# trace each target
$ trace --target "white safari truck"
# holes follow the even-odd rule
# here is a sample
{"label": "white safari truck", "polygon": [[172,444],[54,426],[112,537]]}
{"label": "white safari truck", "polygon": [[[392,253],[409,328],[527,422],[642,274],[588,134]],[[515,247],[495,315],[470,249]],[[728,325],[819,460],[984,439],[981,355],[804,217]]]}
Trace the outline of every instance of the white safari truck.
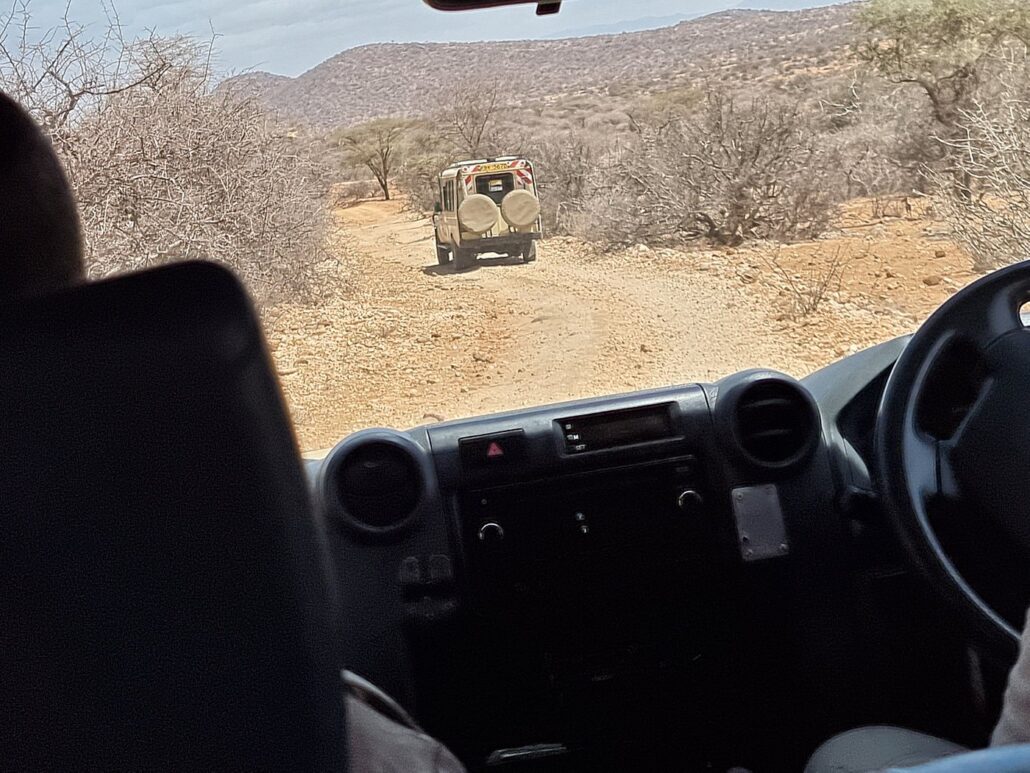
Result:
{"label": "white safari truck", "polygon": [[438,263],[442,265],[453,259],[456,270],[463,270],[472,266],[481,253],[503,254],[529,262],[536,259],[536,242],[543,234],[533,166],[529,160],[514,155],[496,158],[460,161],[450,165],[439,174],[439,195],[433,219]]}

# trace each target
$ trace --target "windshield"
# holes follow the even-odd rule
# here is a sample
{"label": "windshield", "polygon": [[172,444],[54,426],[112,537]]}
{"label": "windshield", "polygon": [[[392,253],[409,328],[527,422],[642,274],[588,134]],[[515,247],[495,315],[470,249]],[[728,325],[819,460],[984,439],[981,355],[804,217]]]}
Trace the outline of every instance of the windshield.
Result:
{"label": "windshield", "polygon": [[912,330],[957,289],[992,268],[1030,256],[1030,79],[1026,78],[1030,11],[1023,0],[871,0],[861,3],[708,0],[566,1],[560,13],[536,17],[531,5],[443,14],[416,0],[375,3],[160,4],[124,0],[104,11],[73,1],[66,11],[44,2],[14,5],[0,28],[0,84],[44,126],[67,170],[81,208],[91,278],[199,257],[229,264],[255,297],[302,450],[317,453],[361,427],[414,425],[550,402],[719,378],[747,367],[770,367],[800,377],[845,356]]}

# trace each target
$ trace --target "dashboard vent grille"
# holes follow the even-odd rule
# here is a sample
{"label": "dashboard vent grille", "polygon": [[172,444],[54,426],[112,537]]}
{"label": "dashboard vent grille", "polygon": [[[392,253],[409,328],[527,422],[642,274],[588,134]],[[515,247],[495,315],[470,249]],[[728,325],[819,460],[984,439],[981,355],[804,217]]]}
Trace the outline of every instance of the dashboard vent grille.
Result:
{"label": "dashboard vent grille", "polygon": [[789,381],[761,381],[747,388],[736,403],[736,437],[743,451],[754,461],[764,466],[781,467],[797,462],[810,448],[818,433],[814,408],[797,386]]}
{"label": "dashboard vent grille", "polygon": [[414,513],[419,501],[422,484],[421,472],[415,460],[407,450],[393,443],[371,441],[364,443],[350,451],[340,464],[337,478],[338,494],[348,517],[358,525],[375,530],[391,529],[404,523]]}

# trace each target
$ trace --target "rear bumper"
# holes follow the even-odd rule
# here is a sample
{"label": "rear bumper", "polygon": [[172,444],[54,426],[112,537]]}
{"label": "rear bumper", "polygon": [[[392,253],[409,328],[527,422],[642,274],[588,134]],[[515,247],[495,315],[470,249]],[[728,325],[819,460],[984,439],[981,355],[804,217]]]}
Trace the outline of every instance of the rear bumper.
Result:
{"label": "rear bumper", "polygon": [[517,234],[508,234],[471,239],[464,242],[463,246],[481,251],[493,251],[502,252],[521,249],[528,243],[542,238],[542,234],[538,232],[526,232]]}

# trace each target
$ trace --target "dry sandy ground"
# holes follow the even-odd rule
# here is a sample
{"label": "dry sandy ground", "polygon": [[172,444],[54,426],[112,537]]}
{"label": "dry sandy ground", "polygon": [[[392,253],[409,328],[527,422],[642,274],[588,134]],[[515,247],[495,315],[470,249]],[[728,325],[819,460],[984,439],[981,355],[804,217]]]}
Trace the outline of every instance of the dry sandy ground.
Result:
{"label": "dry sandy ground", "polygon": [[[747,367],[771,367],[800,377],[846,353],[911,330],[952,291],[971,279],[966,258],[942,238],[932,221],[916,219],[869,224],[858,204],[846,213],[839,232],[829,238],[774,250],[765,246],[723,251],[652,250],[641,246],[615,254],[599,255],[572,239],[551,239],[542,244],[535,265],[504,259],[482,259],[477,269],[459,274],[436,265],[430,224],[408,215],[395,202],[366,202],[337,213],[349,236],[339,245],[348,281],[346,294],[313,308],[281,308],[268,315],[268,334],[303,450],[325,449],[353,430],[371,426],[405,426],[543,403],[720,377]],[[802,289],[822,275],[835,255],[843,260],[843,275],[816,312],[796,320],[791,313],[792,283]]]}

